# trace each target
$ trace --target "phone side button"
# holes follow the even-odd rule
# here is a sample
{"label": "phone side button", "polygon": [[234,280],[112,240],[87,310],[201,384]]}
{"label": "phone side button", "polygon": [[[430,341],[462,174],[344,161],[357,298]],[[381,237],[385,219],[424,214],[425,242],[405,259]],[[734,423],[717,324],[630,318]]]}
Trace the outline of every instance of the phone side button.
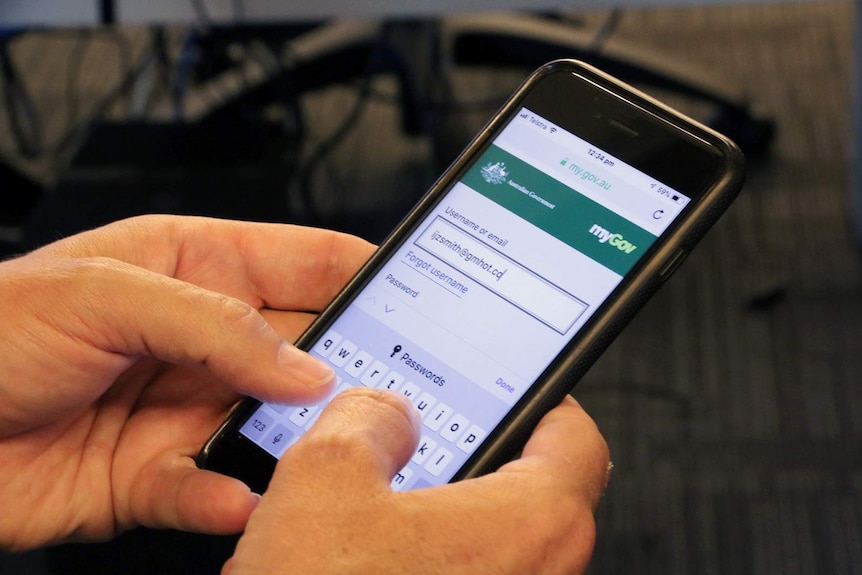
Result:
{"label": "phone side button", "polygon": [[688,255],[688,251],[684,249],[680,249],[668,260],[659,273],[660,281],[665,281],[675,273],[675,272]]}

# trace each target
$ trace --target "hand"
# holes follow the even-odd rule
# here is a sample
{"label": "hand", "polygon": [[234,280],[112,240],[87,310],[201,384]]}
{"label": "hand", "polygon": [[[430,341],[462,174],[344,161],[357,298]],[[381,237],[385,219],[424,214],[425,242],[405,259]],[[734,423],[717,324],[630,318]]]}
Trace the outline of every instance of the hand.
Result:
{"label": "hand", "polygon": [[63,240],[20,258],[0,263],[0,509],[0,548],[23,549],[65,540],[102,539],[139,524],[217,533],[240,532],[258,500],[240,481],[196,469],[192,458],[241,393],[284,403],[310,401],[328,392],[334,375],[330,368],[288,345],[313,318],[309,312],[321,309],[374,250],[363,240],[337,233],[290,226],[241,223],[197,218],[149,216],[128,220]]}
{"label": "hand", "polygon": [[270,486],[252,515],[233,557],[223,569],[223,575],[260,575],[269,573],[362,574],[540,574],[545,575],[583,573],[591,555],[595,533],[593,511],[607,482],[608,450],[594,423],[571,397],[542,420],[522,452],[522,457],[485,476],[433,488],[394,493],[389,486],[393,475],[408,461],[415,448],[420,425],[415,411],[403,396],[359,387],[337,396],[306,435],[285,453],[278,465]]}

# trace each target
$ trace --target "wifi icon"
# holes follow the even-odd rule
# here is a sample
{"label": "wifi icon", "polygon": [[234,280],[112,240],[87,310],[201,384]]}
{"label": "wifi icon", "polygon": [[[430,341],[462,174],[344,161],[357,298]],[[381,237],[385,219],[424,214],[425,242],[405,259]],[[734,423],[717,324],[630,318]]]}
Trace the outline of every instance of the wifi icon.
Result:
{"label": "wifi icon", "polygon": [[550,133],[552,134],[556,132],[558,130],[554,127],[550,127]]}

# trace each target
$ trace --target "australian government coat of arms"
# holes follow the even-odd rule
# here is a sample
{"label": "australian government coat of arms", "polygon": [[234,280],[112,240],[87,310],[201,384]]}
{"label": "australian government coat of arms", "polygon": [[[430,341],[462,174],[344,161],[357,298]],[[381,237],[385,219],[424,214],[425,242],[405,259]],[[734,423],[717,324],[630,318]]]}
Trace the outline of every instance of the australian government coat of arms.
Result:
{"label": "australian government coat of arms", "polygon": [[492,184],[502,184],[506,182],[509,173],[504,162],[492,162],[481,168],[481,175],[486,182]]}

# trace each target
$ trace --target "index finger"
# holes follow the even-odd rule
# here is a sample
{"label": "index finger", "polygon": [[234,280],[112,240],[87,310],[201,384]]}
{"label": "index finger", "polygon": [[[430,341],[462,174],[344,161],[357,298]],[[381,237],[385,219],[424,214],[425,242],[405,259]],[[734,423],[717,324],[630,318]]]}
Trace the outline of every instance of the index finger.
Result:
{"label": "index finger", "polygon": [[252,251],[255,256],[249,255],[248,273],[251,280],[259,289],[266,307],[281,309],[309,311],[320,311],[337,294],[374,252],[376,246],[355,236],[323,229],[291,226],[260,229],[245,236],[247,254]]}

